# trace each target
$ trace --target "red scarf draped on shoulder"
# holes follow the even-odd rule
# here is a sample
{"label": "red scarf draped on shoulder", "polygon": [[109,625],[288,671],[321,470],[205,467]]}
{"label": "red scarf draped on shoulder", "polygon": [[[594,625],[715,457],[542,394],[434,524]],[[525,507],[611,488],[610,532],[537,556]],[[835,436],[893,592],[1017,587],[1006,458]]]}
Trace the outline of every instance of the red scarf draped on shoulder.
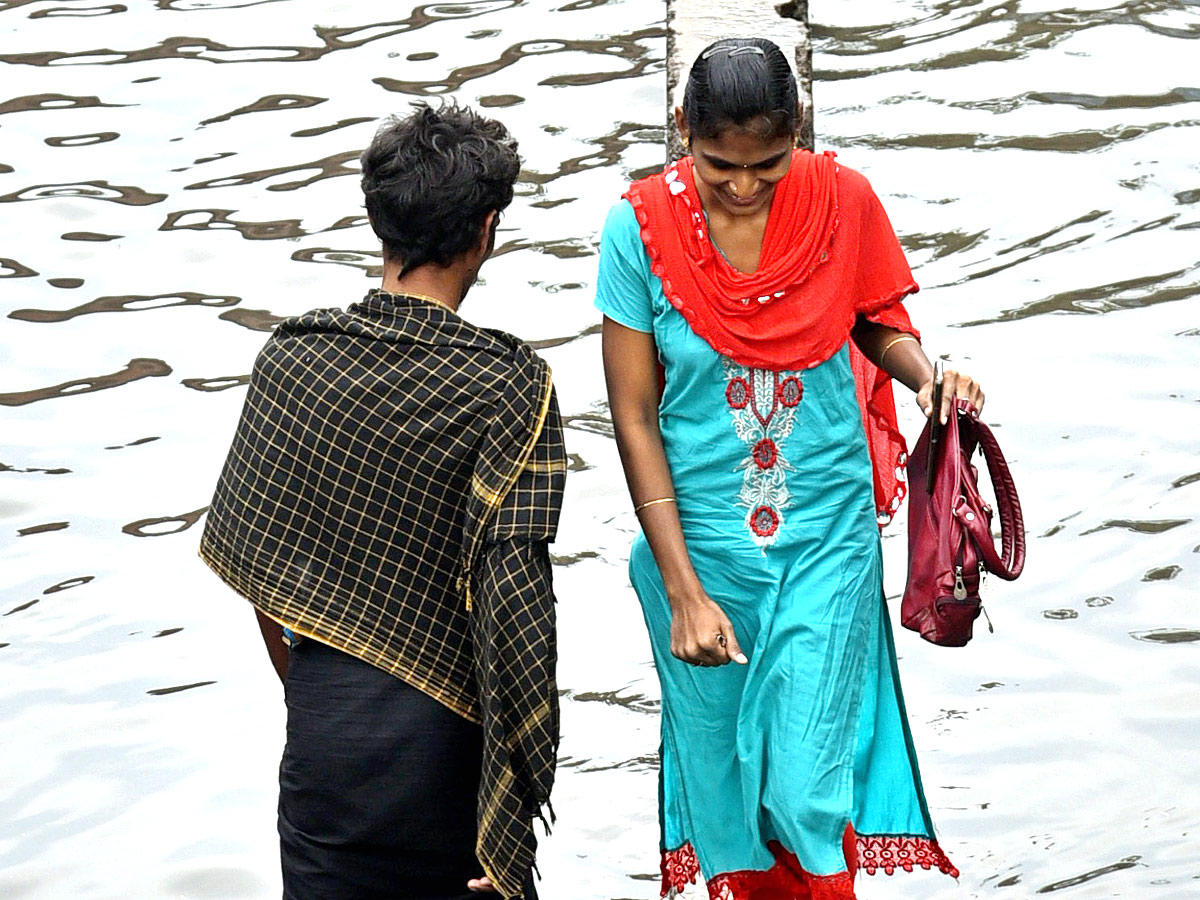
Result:
{"label": "red scarf draped on shoulder", "polygon": [[[671,165],[664,172],[635,182],[625,195],[634,209],[653,272],[661,280],[666,298],[713,349],[746,367],[774,370],[810,369],[829,359],[848,340],[857,315],[917,336],[901,299],[918,288],[888,218],[867,180],[858,172],[835,164],[834,154],[796,150],[787,175],[776,185],[756,273],[746,274],[734,269],[711,243],[689,156]],[[851,362],[873,467],[876,503],[881,526],[889,521],[905,497],[904,470],[906,447],[898,426],[889,376],[866,359],[851,342]]]}

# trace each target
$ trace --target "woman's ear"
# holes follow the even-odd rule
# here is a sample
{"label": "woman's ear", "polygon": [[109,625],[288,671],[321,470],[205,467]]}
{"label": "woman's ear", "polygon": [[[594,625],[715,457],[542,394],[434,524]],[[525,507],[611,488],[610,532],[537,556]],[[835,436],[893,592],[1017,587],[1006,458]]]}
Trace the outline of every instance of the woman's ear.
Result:
{"label": "woman's ear", "polygon": [[690,135],[687,123],[682,107],[676,106],[674,109],[674,120],[683,145],[686,149],[690,144]]}

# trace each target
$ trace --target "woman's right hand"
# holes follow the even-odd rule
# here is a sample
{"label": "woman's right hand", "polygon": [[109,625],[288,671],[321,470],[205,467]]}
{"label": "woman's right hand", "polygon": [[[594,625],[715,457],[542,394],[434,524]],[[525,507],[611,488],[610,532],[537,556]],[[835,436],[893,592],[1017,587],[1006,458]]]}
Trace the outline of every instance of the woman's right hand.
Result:
{"label": "woman's right hand", "polygon": [[720,666],[732,662],[744,665],[749,661],[740,648],[733,625],[718,604],[700,589],[695,596],[680,602],[672,602],[671,647],[672,655],[689,664],[700,666]]}

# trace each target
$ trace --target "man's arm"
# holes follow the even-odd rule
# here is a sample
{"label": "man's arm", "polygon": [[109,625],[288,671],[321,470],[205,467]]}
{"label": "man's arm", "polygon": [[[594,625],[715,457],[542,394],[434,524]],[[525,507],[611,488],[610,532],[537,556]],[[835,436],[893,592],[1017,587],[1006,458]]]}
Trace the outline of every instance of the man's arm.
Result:
{"label": "man's arm", "polygon": [[283,627],[278,623],[255,608],[256,618],[271,662],[281,682],[285,681],[287,676],[289,660],[289,649],[283,639]]}

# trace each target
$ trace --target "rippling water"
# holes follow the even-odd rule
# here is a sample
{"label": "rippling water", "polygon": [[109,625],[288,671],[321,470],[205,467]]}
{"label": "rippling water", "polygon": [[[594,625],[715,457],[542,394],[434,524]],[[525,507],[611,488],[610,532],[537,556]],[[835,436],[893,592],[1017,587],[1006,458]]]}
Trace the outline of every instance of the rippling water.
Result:
{"label": "rippling water", "polygon": [[[662,164],[664,6],[650,0],[486,0],[418,5],[255,0],[0,0],[0,398],[1,676],[5,685],[0,834],[0,896],[7,898],[263,898],[278,896],[273,780],[283,709],[248,611],[194,557],[198,528],[235,421],[253,355],[278,317],[357,299],[377,277],[380,258],[357,195],[355,159],[381,117],[417,98],[448,94],[495,111],[520,138],[526,167],[496,255],[463,312],[537,342],[556,371],[574,467],[556,560],[562,629],[563,757],[555,801],[560,823],[541,853],[547,898],[656,898],[657,684],[622,560],[634,532],[603,399],[592,288],[597,228],[625,181]],[[863,0],[813,5],[817,141],[873,178],[925,287],[910,305],[930,347],[978,373],[1024,500],[1031,560],[1019,583],[994,587],[988,606],[997,630],[958,652],[898,635],[911,716],[942,841],[964,873],[959,884],[927,874],[860,881],[862,897],[1200,897],[1200,609],[1197,605],[1200,396],[1199,4],[1194,0],[1088,3]],[[886,536],[889,594],[903,586],[903,524]]]}

